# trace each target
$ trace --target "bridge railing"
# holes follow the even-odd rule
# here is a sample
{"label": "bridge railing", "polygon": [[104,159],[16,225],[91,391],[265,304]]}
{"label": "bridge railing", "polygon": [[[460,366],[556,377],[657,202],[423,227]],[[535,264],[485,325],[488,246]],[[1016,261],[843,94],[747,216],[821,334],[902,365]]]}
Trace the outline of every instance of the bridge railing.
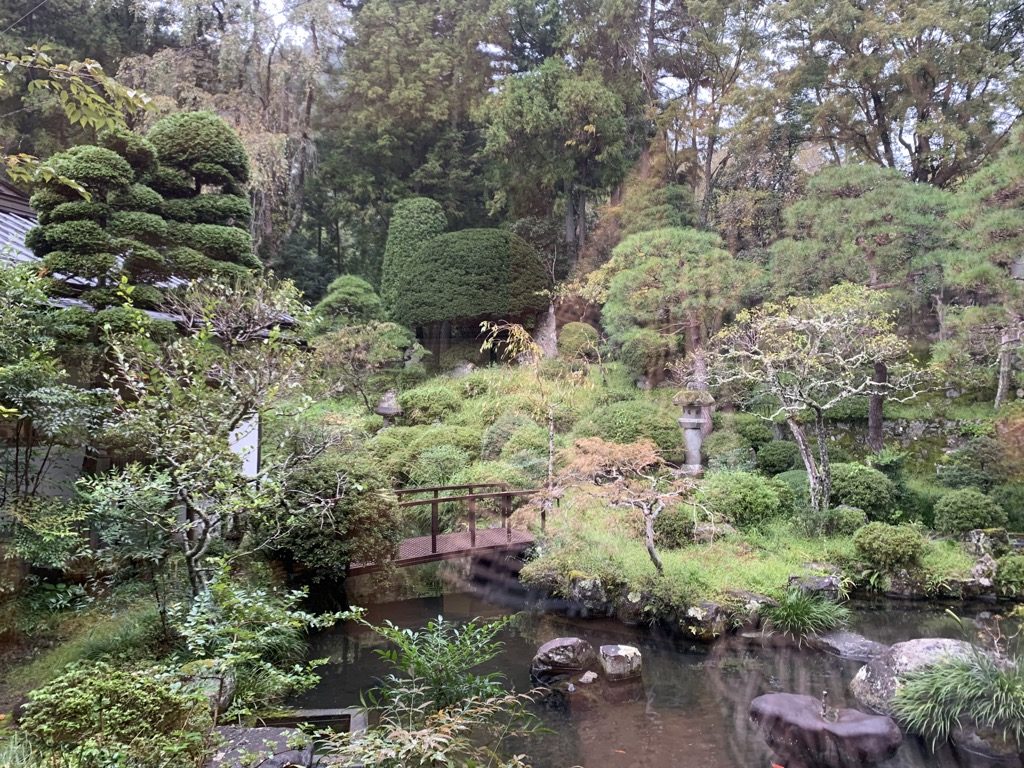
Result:
{"label": "bridge railing", "polygon": [[[512,534],[511,517],[513,510],[513,499],[517,497],[527,497],[538,493],[543,489],[510,489],[506,483],[487,483],[400,489],[395,492],[400,500],[398,504],[399,508],[410,508],[430,505],[431,511],[431,554],[438,553],[437,539],[440,534],[440,504],[466,502],[471,548],[476,546],[478,501],[496,499],[502,520],[502,526],[506,531],[507,542],[511,543]],[[403,497],[423,493],[431,494],[428,497],[402,500]],[[496,488],[500,490],[479,493],[474,490],[488,488]],[[441,493],[456,493],[460,491],[468,491],[468,493],[442,496]],[[541,530],[546,525],[543,512],[541,518]]]}

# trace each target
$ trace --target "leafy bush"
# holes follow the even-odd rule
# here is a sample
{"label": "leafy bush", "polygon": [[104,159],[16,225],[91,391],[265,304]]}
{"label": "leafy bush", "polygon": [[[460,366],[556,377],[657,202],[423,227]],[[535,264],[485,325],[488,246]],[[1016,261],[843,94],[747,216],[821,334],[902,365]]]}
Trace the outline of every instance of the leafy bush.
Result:
{"label": "leafy bush", "polygon": [[788,488],[783,484],[756,474],[738,471],[723,471],[708,474],[698,490],[698,500],[713,517],[723,518],[742,528],[756,526],[793,513],[793,500]]}
{"label": "leafy bush", "polygon": [[94,221],[86,220],[75,220],[49,225],[44,228],[38,228],[43,234],[45,245],[40,247],[32,246],[38,256],[42,256],[46,253],[53,250],[60,250],[73,253],[88,254],[108,250],[110,246],[110,237],[102,227]]}
{"label": "leafy bush", "polygon": [[998,559],[995,581],[1001,592],[1014,595],[1024,594],[1024,555],[1008,554]]}
{"label": "leafy bush", "polygon": [[735,453],[743,453],[753,456],[750,441],[737,432],[733,432],[730,428],[715,431],[708,435],[700,446],[700,452],[708,463],[726,456]]}
{"label": "leafy bush", "polygon": [[419,453],[409,467],[407,473],[411,485],[426,487],[447,485],[454,476],[468,467],[470,462],[470,457],[465,451],[453,445],[443,444],[429,447]]}
{"label": "leafy bush", "polygon": [[981,651],[962,657],[950,657],[906,674],[892,701],[893,713],[897,720],[911,731],[929,738],[934,746],[947,740],[955,728],[963,722],[972,721],[979,730],[994,732],[1019,749],[1024,748],[1024,670],[1017,664],[1007,664]]}
{"label": "leafy bush", "polygon": [[769,443],[775,438],[769,422],[754,414],[740,412],[731,415],[728,421],[730,429],[740,435],[756,450]]}
{"label": "leafy bush", "polygon": [[860,528],[866,525],[869,521],[863,510],[845,505],[840,505],[815,512],[809,507],[802,510],[799,519],[803,529],[810,536],[852,535]]}
{"label": "leafy bush", "polygon": [[404,412],[404,419],[410,424],[427,424],[442,420],[447,416],[456,412],[461,408],[462,401],[458,394],[448,387],[439,383],[429,383],[401,393],[399,397],[399,402]]}
{"label": "leafy bush", "polygon": [[355,275],[342,275],[335,279],[328,287],[326,295],[316,306],[316,310],[325,320],[330,328],[334,328],[347,325],[362,324],[383,319],[383,308],[380,298],[369,283]]}
{"label": "leafy bush", "polygon": [[968,443],[944,456],[936,468],[939,482],[948,487],[956,489],[972,487],[985,492],[994,486],[1008,481],[1013,469],[1002,445],[996,439],[986,436],[979,436],[971,439]]}
{"label": "leafy bush", "polygon": [[800,506],[804,506],[809,500],[809,482],[807,473],[805,469],[795,469],[777,474],[773,479],[785,485],[789,488],[792,493],[796,503]]}
{"label": "leafy bush", "polygon": [[676,344],[672,337],[648,328],[635,328],[623,332],[617,339],[619,350],[618,357],[632,374],[641,375],[663,369],[676,353]]}
{"label": "leafy bush", "polygon": [[388,306],[395,320],[408,325],[434,323],[449,320],[467,321],[498,317],[512,319],[529,317],[547,307],[547,300],[542,294],[547,285],[546,273],[540,256],[529,244],[509,231],[500,229],[470,229],[438,235],[420,246],[415,257],[397,276],[396,290]]}
{"label": "leafy bush", "polygon": [[761,608],[760,614],[767,632],[780,632],[799,640],[844,626],[848,622],[850,615],[849,609],[823,597],[797,588],[790,588],[776,605],[767,604]]}
{"label": "leafy bush", "polygon": [[756,453],[756,462],[757,468],[767,475],[774,476],[792,469],[800,459],[798,446],[792,441],[773,440],[760,446]]}
{"label": "leafy bush", "polygon": [[212,112],[177,112],[162,118],[153,125],[146,137],[156,150],[160,164],[197,177],[202,182],[204,174],[195,172],[197,166],[217,166],[231,178],[240,183],[247,181],[249,176],[249,160],[238,134],[220,117]]}
{"label": "leafy bush", "polygon": [[118,669],[105,662],[74,664],[47,685],[31,693],[20,723],[21,729],[54,764],[86,768],[108,768],[112,766],[131,766],[135,768],[163,768],[168,765],[194,765],[204,753],[206,731],[210,725],[206,700],[202,694],[183,690],[175,676],[162,669]]}
{"label": "leafy bush", "polygon": [[655,545],[660,548],[671,549],[678,549],[691,542],[695,525],[692,507],[688,505],[674,505],[665,508],[654,521]]}
{"label": "leafy bush", "polygon": [[80,200],[59,204],[47,213],[41,212],[38,219],[41,224],[49,224],[77,220],[92,220],[102,225],[113,212],[110,207],[104,203]]}
{"label": "leafy bush", "polygon": [[632,443],[645,438],[652,440],[667,457],[679,456],[682,449],[682,436],[674,415],[665,411],[650,401],[637,399],[618,402],[597,408],[577,428],[578,436],[596,436],[609,441],[624,444]]}
{"label": "leafy bush", "polygon": [[871,566],[883,572],[890,572],[897,569],[916,566],[925,550],[926,540],[916,528],[908,525],[892,525],[878,521],[872,522],[856,531],[854,535],[854,545],[857,555]]}
{"label": "leafy bush", "polygon": [[896,518],[898,494],[895,484],[880,471],[861,464],[840,464],[832,464],[832,502],[862,509],[870,520],[894,522]]}
{"label": "leafy bush", "polygon": [[153,169],[156,163],[156,149],[144,136],[122,128],[113,128],[102,131],[98,136],[98,145],[110,150],[126,160],[137,174],[145,173]]}
{"label": "leafy bush", "polygon": [[944,533],[964,533],[973,529],[998,527],[1005,526],[1007,519],[1006,513],[996,502],[976,489],[967,488],[946,493],[935,505],[934,512],[936,529]]}
{"label": "leafy bush", "polygon": [[79,145],[51,157],[50,162],[57,174],[72,179],[87,189],[104,193],[117,188],[127,186],[135,181],[135,172],[126,160],[110,149],[92,145]]}
{"label": "leafy bush", "polygon": [[166,218],[187,223],[198,223],[219,224],[245,228],[252,215],[252,208],[247,198],[240,195],[208,193],[193,197],[175,198],[164,201],[160,207],[160,211]]}
{"label": "leafy bush", "polygon": [[546,456],[548,451],[548,431],[543,427],[534,423],[519,427],[509,438],[502,449],[501,458],[508,458],[522,454],[528,454],[534,456]]}
{"label": "leafy bush", "polygon": [[367,625],[388,641],[391,647],[374,651],[397,672],[386,677],[381,688],[375,691],[370,700],[386,705],[390,698],[389,692],[401,690],[406,682],[413,681],[424,685],[426,706],[434,712],[458,706],[473,698],[493,696],[503,692],[499,674],[475,674],[471,671],[497,656],[504,644],[494,638],[509,623],[508,617],[485,623],[475,619],[460,625],[439,617],[418,630],[400,628],[388,621],[382,626]]}
{"label": "leafy bush", "polygon": [[503,412],[492,424],[485,429],[482,437],[480,454],[483,459],[495,459],[499,457],[505,445],[512,435],[518,430],[529,425],[535,425],[534,421],[527,415],[517,412]]}
{"label": "leafy bush", "polygon": [[138,211],[118,211],[110,216],[107,226],[107,231],[115,237],[124,238],[131,238],[153,244],[160,244],[166,239],[168,228],[167,222],[160,215]]}
{"label": "leafy bush", "polygon": [[930,528],[934,527],[934,508],[939,499],[948,492],[947,488],[925,480],[910,477],[904,481],[901,500],[901,505],[908,519],[918,521]]}
{"label": "leafy bush", "polygon": [[598,332],[592,325],[582,322],[571,322],[566,324],[560,329],[558,337],[558,349],[560,356],[571,359],[584,357],[589,358],[593,356],[600,339]]}
{"label": "leafy bush", "polygon": [[1014,532],[1024,531],[1024,483],[1017,482],[1000,485],[995,487],[990,491],[989,495],[1007,514],[1007,527]]}
{"label": "leafy bush", "polygon": [[390,491],[390,479],[378,465],[366,457],[341,452],[325,454],[297,471],[290,484],[289,512],[266,522],[281,528],[281,536],[275,545],[278,552],[308,570],[314,580],[343,577],[347,564],[354,562],[384,562],[392,557],[401,538],[401,514],[395,497]]}
{"label": "leafy bush", "polygon": [[485,484],[503,483],[514,489],[531,488],[533,484],[528,474],[518,467],[507,461],[483,461],[474,463],[462,470],[453,477],[451,481],[452,485]]}
{"label": "leafy bush", "polygon": [[186,247],[201,253],[210,258],[250,267],[257,267],[261,265],[252,252],[252,241],[249,232],[235,227],[207,224],[193,224],[175,223],[168,226],[168,237],[174,245]]}

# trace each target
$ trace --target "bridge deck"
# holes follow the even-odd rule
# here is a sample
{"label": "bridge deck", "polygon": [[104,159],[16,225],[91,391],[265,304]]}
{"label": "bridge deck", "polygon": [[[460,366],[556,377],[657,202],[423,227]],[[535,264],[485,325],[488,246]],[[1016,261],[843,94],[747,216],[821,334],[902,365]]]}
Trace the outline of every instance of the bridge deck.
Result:
{"label": "bridge deck", "polygon": [[[389,563],[393,567],[402,567],[456,558],[478,552],[523,547],[533,543],[536,539],[529,531],[496,527],[494,528],[477,528],[475,536],[475,547],[471,541],[471,533],[467,531],[452,533],[438,534],[436,552],[432,551],[432,536],[425,536],[405,539],[400,543],[397,557]],[[349,575],[357,575],[381,570],[383,566],[375,563],[353,563],[348,570]]]}

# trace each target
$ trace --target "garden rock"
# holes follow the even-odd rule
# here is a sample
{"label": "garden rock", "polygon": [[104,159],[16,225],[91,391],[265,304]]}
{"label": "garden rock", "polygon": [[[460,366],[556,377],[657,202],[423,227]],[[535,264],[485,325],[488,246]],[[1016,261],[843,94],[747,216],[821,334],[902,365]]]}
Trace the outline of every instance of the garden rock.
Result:
{"label": "garden rock", "polygon": [[261,762],[257,760],[256,764],[263,768],[313,768],[316,764],[312,746],[301,749],[293,749],[288,746],[289,738],[299,733],[295,729],[267,727],[248,728],[231,726],[215,728],[217,734],[222,737],[224,744],[208,761],[205,768],[240,768],[254,764],[251,758],[253,754],[267,757]]}
{"label": "garden rock", "polygon": [[790,587],[794,587],[806,593],[818,595],[834,601],[839,599],[841,587],[841,578],[838,572],[824,576],[805,576],[793,575],[789,577],[788,583]]}
{"label": "garden rock", "polygon": [[997,564],[994,558],[989,554],[983,554],[972,567],[970,573],[972,579],[981,587],[987,589],[992,589],[997,569]]}
{"label": "garden rock", "polygon": [[878,763],[892,756],[902,742],[901,731],[891,717],[867,714],[853,709],[830,710],[823,718],[821,701],[809,696],[786,693],[773,693],[756,697],[750,705],[750,718],[758,725],[765,740],[788,768],[847,768]]}
{"label": "garden rock", "polygon": [[1006,530],[1002,528],[990,528],[988,529],[975,529],[968,532],[964,535],[964,547],[969,554],[979,558],[987,555],[993,558],[998,558],[1010,552],[1011,548],[1010,538]]}
{"label": "garden rock", "polygon": [[580,578],[572,580],[569,589],[569,599],[578,604],[585,614],[609,615],[612,608],[606,591],[600,579],[596,578]]}
{"label": "garden rock", "polygon": [[622,680],[639,676],[642,668],[642,654],[636,647],[628,645],[601,645],[599,651],[599,659],[605,674],[609,680]]}
{"label": "garden rock", "polygon": [[692,539],[695,543],[704,544],[708,544],[736,533],[736,529],[728,523],[699,522],[694,527],[692,535]]}
{"label": "garden rock", "polygon": [[910,672],[936,663],[947,657],[965,657],[975,651],[972,645],[964,641],[944,638],[924,638],[895,644],[860,669],[850,684],[850,689],[859,704],[872,711],[887,715],[891,714],[891,701],[901,684],[901,678]]}
{"label": "garden rock", "polygon": [[887,645],[871,640],[859,634],[843,630],[836,630],[807,638],[807,644],[811,647],[831,654],[840,658],[867,662],[879,656],[890,648]]}
{"label": "garden rock", "polygon": [[624,624],[628,626],[634,626],[640,624],[644,619],[643,613],[644,599],[641,593],[633,591],[623,592],[615,602],[615,614],[617,619]]}
{"label": "garden rock", "polygon": [[733,590],[727,593],[730,600],[738,604],[734,614],[734,623],[747,628],[757,628],[761,622],[761,612],[764,607],[776,605],[777,601],[767,596],[747,591]]}
{"label": "garden rock", "polygon": [[591,643],[576,637],[559,637],[545,643],[539,648],[531,663],[531,676],[539,682],[546,684],[562,676],[589,670],[597,665],[597,655]]}
{"label": "garden rock", "polygon": [[988,761],[994,762],[1001,768],[1019,768],[1024,764],[1020,752],[1015,743],[1003,739],[1001,733],[990,730],[982,731],[967,723],[960,727],[954,728],[950,736],[952,742],[958,751],[965,752],[972,756],[979,756]]}
{"label": "garden rock", "polygon": [[230,708],[235,694],[236,684],[234,675],[229,672],[221,675],[215,671],[213,660],[199,660],[185,664],[181,669],[186,685],[199,691],[208,699],[211,715],[216,716],[221,715]]}
{"label": "garden rock", "polygon": [[727,632],[730,622],[729,612],[722,606],[716,603],[708,601],[703,601],[697,605],[688,608],[680,618],[680,629],[689,637],[704,642],[711,642]]}
{"label": "garden rock", "polygon": [[471,362],[463,360],[455,364],[448,374],[449,377],[453,379],[459,379],[467,376],[474,372],[477,368],[477,366]]}

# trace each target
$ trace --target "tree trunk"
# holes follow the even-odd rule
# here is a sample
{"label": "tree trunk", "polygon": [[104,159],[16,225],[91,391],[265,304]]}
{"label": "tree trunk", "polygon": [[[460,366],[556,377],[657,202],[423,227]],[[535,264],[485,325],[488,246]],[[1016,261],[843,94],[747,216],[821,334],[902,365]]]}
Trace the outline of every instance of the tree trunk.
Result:
{"label": "tree trunk", "polygon": [[655,547],[655,538],[654,523],[660,510],[650,508],[645,506],[643,511],[645,538],[645,545],[650,558],[656,569],[659,575],[664,575],[664,567],[660,557]]}
{"label": "tree trunk", "polygon": [[819,504],[816,511],[824,511],[829,509],[831,492],[831,470],[827,438],[828,432],[823,412],[815,408],[815,425],[817,433],[818,451],[818,468]]}
{"label": "tree trunk", "polygon": [[821,484],[817,463],[812,449],[803,427],[795,418],[789,417],[787,422],[798,448],[802,460],[808,474],[811,508],[816,512],[821,509],[820,502],[822,497]]}
{"label": "tree trunk", "polygon": [[1012,376],[1012,363],[1014,351],[1009,327],[1001,331],[998,359],[998,382],[994,405],[996,409],[1000,408],[1008,399]]}
{"label": "tree trunk", "polygon": [[884,391],[884,386],[887,382],[888,374],[887,366],[881,362],[875,362],[873,381],[875,385],[869,399],[868,426],[868,447],[875,452],[881,451],[884,446],[883,424],[884,420],[883,412],[885,396]]}

